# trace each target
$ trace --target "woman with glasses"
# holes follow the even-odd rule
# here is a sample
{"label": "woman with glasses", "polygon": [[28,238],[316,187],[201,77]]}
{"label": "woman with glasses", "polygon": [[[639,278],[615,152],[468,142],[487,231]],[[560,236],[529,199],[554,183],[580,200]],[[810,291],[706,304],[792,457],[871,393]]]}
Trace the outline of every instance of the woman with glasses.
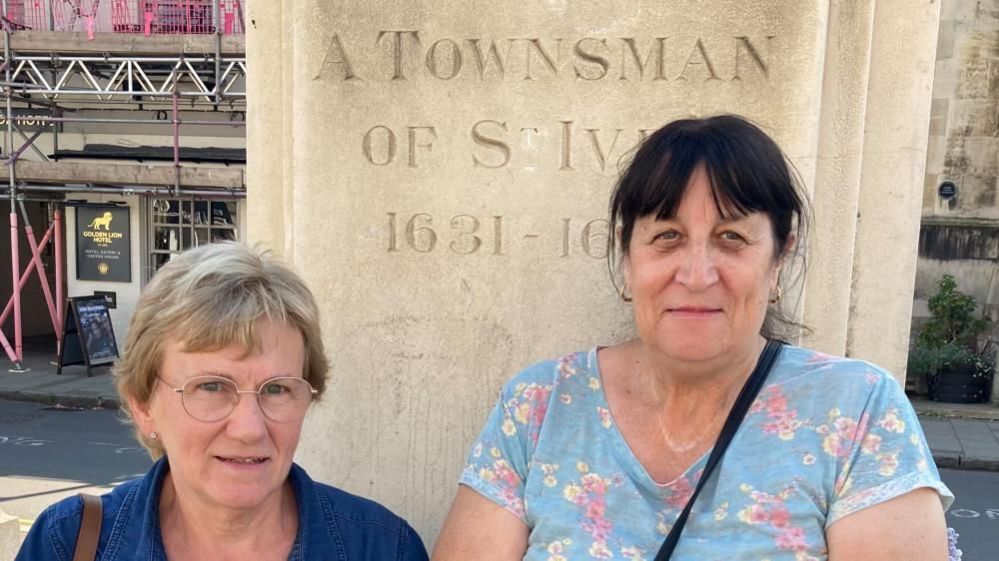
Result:
{"label": "woman with glasses", "polygon": [[[311,292],[294,272],[270,257],[237,243],[202,246],[175,257],[159,271],[141,295],[132,320],[123,357],[115,370],[118,390],[139,440],[157,462],[144,477],[119,486],[101,498],[103,513],[96,558],[104,561],[140,559],[155,560],[241,559],[268,560],[427,560],[427,554],[418,534],[404,521],[380,505],[314,481],[292,461],[307,409],[325,391],[328,366],[321,340],[318,309]],[[48,508],[33,525],[16,560],[73,559],[83,511],[81,498],[71,497]]]}

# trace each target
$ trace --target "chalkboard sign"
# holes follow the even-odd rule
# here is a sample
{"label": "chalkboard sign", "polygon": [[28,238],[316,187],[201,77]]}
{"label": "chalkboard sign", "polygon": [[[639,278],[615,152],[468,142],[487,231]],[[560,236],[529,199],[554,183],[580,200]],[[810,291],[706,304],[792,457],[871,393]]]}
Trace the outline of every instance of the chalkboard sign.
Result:
{"label": "chalkboard sign", "polygon": [[67,304],[62,342],[56,373],[60,375],[63,366],[82,364],[86,365],[88,376],[92,375],[92,366],[113,363],[119,355],[106,300],[103,296],[72,297]]}

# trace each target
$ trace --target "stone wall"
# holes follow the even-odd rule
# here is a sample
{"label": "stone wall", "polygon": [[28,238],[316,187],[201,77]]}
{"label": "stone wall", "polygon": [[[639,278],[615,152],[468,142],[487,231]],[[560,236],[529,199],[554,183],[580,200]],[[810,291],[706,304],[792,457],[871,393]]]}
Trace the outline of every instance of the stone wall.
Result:
{"label": "stone wall", "polygon": [[[968,2],[960,0],[942,0],[934,79],[923,208],[923,216],[938,216],[999,219],[996,195],[999,160],[999,28],[999,2]],[[948,200],[938,196],[938,186],[945,181],[955,183],[958,195]]]}
{"label": "stone wall", "polygon": [[[914,290],[914,317],[917,323],[929,315],[925,302],[935,291],[940,278],[946,273],[955,276],[959,289],[975,297],[984,314],[995,320],[999,318],[999,207],[997,203],[997,179],[999,175],[999,1],[966,2],[957,0],[942,0],[933,89],[917,272]],[[951,197],[941,196],[940,188],[946,181],[952,184],[957,192]],[[999,324],[994,324],[992,336],[999,336]]]}
{"label": "stone wall", "polygon": [[333,371],[328,397],[308,418],[298,458],[316,477],[383,501],[411,520],[431,544],[455,490],[463,459],[505,380],[533,361],[624,339],[631,334],[630,310],[616,296],[605,257],[607,199],[623,157],[648,133],[675,117],[733,112],[748,116],[773,135],[791,156],[815,202],[815,227],[809,241],[809,273],[787,300],[815,331],[808,343],[830,352],[865,357],[901,373],[907,342],[939,5],[934,2],[778,2],[770,0],[694,2],[499,2],[486,0],[358,3],[276,0],[251,4],[246,54],[253,69],[248,81],[248,236],[281,252],[301,271],[318,294]]}

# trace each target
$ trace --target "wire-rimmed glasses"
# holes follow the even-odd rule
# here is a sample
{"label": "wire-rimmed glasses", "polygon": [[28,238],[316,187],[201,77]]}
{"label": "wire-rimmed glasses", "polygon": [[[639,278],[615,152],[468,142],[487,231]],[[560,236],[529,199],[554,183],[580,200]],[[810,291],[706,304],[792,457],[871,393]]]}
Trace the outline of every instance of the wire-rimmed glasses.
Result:
{"label": "wire-rimmed glasses", "polygon": [[269,419],[276,422],[285,422],[295,420],[303,416],[317,391],[303,378],[282,376],[271,378],[261,383],[257,390],[240,390],[232,380],[218,376],[198,376],[188,380],[179,388],[170,388],[180,394],[183,408],[194,419],[205,422],[216,422],[227,418],[234,410],[240,399],[242,394],[255,394],[261,411]]}

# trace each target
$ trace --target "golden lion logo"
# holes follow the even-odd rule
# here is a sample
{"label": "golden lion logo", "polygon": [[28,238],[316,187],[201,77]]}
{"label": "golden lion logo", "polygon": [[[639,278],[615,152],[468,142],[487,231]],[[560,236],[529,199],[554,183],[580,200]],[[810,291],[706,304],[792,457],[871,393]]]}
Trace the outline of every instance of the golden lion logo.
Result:
{"label": "golden lion logo", "polygon": [[103,214],[102,217],[95,218],[89,225],[88,227],[95,230],[99,230],[103,226],[104,230],[108,231],[112,220],[113,216],[112,212],[108,211]]}

